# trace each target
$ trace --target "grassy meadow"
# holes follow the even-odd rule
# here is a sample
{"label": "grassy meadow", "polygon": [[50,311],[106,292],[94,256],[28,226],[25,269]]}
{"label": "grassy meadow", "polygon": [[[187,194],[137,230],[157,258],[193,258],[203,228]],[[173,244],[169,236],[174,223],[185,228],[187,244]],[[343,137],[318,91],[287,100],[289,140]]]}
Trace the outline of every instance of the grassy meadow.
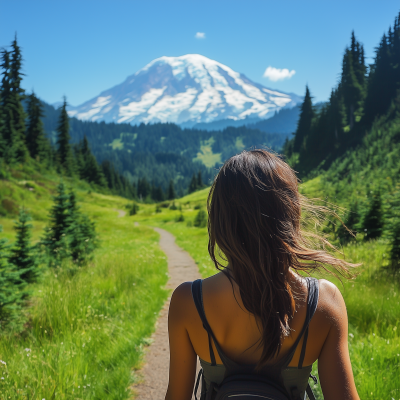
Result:
{"label": "grassy meadow", "polygon": [[[356,271],[357,275],[355,279],[341,282],[333,277],[321,274],[316,277],[323,277],[336,283],[345,298],[349,319],[349,345],[354,375],[360,398],[365,399],[391,399],[400,400],[400,284],[386,269],[388,244],[382,239],[381,240],[365,242],[360,240],[341,249],[345,258],[355,263],[363,263]],[[209,258],[207,248],[208,237],[206,228],[198,228],[191,226],[200,206],[205,209],[208,188],[175,201],[175,205],[182,210],[170,210],[165,202],[160,212],[156,214],[154,205],[141,205],[138,214],[129,218],[142,224],[162,227],[175,235],[177,244],[189,252],[198,265],[203,278],[209,276],[216,272]],[[311,196],[319,193],[319,178],[302,185],[302,192]],[[321,390],[318,384],[314,387],[319,397],[322,398]],[[185,221],[177,222],[182,212]],[[313,372],[318,376],[316,364]]]}
{"label": "grassy meadow", "polygon": [[[28,322],[23,333],[3,335],[0,347],[0,393],[0,398],[81,399],[123,399],[132,396],[129,386],[135,379],[134,370],[140,366],[142,351],[153,329],[159,311],[168,294],[163,288],[167,278],[167,264],[165,256],[158,247],[158,236],[150,227],[162,227],[175,235],[177,244],[189,252],[196,262],[203,277],[216,273],[207,253],[207,229],[192,226],[199,209],[204,209],[208,188],[174,201],[156,204],[140,204],[137,215],[129,216],[129,206],[133,203],[122,198],[95,193],[86,184],[66,181],[67,185],[75,187],[81,209],[95,220],[101,243],[93,261],[72,277],[63,269],[51,270],[44,267],[42,281],[32,286],[33,296],[28,310]],[[347,260],[362,262],[355,279],[343,282],[333,279],[345,297],[349,316],[349,346],[357,388],[362,399],[400,399],[400,283],[384,268],[387,264],[387,244],[384,239],[366,242],[360,239],[342,249]],[[32,212],[34,240],[38,240],[46,223],[51,197],[58,182],[54,177],[46,178],[36,176],[27,181],[22,178],[0,181],[1,205],[8,208],[8,216],[0,218],[4,231],[1,236],[13,241],[13,215],[20,205]],[[301,190],[307,195],[321,197],[319,177],[302,185]],[[127,210],[127,216],[118,218],[119,210]],[[322,398],[320,388],[316,386],[317,395]]]}
{"label": "grassy meadow", "polygon": [[[125,207],[127,200],[122,198],[92,193],[89,186],[66,181],[67,185],[72,186],[76,189],[81,210],[95,220],[101,243],[92,262],[72,276],[62,268],[52,269],[44,267],[40,282],[32,286],[32,297],[27,310],[27,322],[23,333],[3,334],[0,343],[0,399],[125,399],[133,396],[129,388],[135,380],[134,369],[139,368],[143,347],[147,344],[159,312],[168,294],[163,288],[167,280],[167,260],[158,245],[159,236],[150,228],[143,226],[135,227],[131,219],[118,217],[118,210]],[[0,236],[14,240],[12,207],[24,206],[33,214],[33,234],[35,242],[41,236],[51,204],[51,196],[58,181],[52,177],[48,179],[38,176],[28,181],[11,179],[0,181],[1,202],[9,207],[9,216],[0,218],[3,231]]]}

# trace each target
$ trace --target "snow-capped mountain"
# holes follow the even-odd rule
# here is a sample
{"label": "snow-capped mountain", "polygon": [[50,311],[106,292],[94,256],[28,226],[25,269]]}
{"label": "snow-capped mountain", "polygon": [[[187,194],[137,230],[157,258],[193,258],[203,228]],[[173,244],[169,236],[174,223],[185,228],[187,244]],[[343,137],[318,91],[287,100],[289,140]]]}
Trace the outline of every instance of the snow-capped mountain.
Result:
{"label": "snow-capped mountain", "polygon": [[269,89],[260,84],[251,81],[245,76],[218,62],[197,54],[189,54],[178,57],[161,57],[151,62],[133,75],[129,76],[123,83],[103,92],[97,97],[88,101],[77,107],[69,107],[69,115],[82,120],[137,124],[143,122],[173,122],[178,124],[190,122],[196,123],[207,122],[228,118],[236,120],[251,117],[268,118],[276,111],[286,107],[292,107],[301,101],[301,97]]}

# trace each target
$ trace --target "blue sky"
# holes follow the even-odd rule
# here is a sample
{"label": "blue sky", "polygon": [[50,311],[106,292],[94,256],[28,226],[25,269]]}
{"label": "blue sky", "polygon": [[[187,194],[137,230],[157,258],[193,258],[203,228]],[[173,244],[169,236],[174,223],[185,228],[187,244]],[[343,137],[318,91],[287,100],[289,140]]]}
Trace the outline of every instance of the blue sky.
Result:
{"label": "blue sky", "polygon": [[[119,83],[154,59],[164,55],[178,56],[190,53],[198,53],[227,65],[251,79],[268,87],[303,95],[307,82],[316,102],[326,100],[340,73],[342,55],[354,28],[357,38],[364,44],[367,57],[373,57],[375,47],[400,10],[399,1],[307,0],[287,1],[235,0],[188,0],[184,1],[172,0],[78,0],[0,0],[0,46],[10,45],[16,31],[23,50],[25,79],[22,86],[29,91],[33,89],[44,100],[50,103],[60,101],[65,94],[70,104],[78,105]],[[263,76],[267,67],[289,70],[290,79],[272,81]],[[196,38],[197,32],[204,33],[203,38]]]}

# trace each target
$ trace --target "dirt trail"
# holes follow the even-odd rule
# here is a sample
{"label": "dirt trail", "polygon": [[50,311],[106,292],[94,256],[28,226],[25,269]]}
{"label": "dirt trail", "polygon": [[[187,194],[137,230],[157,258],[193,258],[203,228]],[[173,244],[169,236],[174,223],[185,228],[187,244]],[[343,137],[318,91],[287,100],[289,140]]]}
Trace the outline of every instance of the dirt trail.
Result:
{"label": "dirt trail", "polygon": [[120,218],[125,216],[126,215],[126,211],[118,209],[113,209],[113,210],[118,212],[118,217]]}
{"label": "dirt trail", "polygon": [[[137,394],[136,400],[164,400],[168,383],[169,361],[168,327],[167,328],[168,310],[170,299],[168,299],[161,311],[156,327],[156,330],[152,337],[153,341],[151,345],[147,348],[144,359],[144,366],[140,373],[143,379],[141,383],[132,388]],[[181,283],[187,281],[192,281],[200,277],[197,266],[191,256],[177,245],[174,237],[171,233],[159,228],[154,228],[160,235],[160,246],[167,256],[168,260],[168,266],[170,278],[167,284],[167,288],[174,289]]]}

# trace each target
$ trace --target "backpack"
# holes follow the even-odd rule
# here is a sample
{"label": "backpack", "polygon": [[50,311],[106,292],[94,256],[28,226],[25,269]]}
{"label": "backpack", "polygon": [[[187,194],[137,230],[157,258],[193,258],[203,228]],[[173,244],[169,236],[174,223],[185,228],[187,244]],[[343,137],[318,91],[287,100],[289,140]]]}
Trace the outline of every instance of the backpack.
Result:
{"label": "backpack", "polygon": [[[298,368],[302,370],[308,335],[308,327],[317,307],[319,290],[318,289],[318,280],[314,278],[307,278],[308,293],[306,319],[303,327],[298,337],[286,356],[272,366],[268,366],[256,373],[253,366],[238,364],[231,360],[224,354],[215,337],[209,325],[204,311],[202,293],[202,280],[198,279],[192,283],[192,294],[195,305],[204,327],[208,334],[209,349],[211,362],[212,367],[216,365],[215,357],[212,342],[213,341],[220,357],[226,369],[226,371],[223,381],[218,385],[212,382],[207,390],[202,368],[199,372],[194,391],[194,398],[197,400],[197,392],[201,382],[201,389],[200,400],[260,400],[264,399],[275,400],[306,400],[300,397],[300,392],[296,386],[290,387],[290,392],[285,388],[280,378],[281,370],[287,367],[291,360],[301,339],[304,334],[304,339],[301,351]],[[315,397],[309,384],[307,385],[306,392],[310,400],[315,400]],[[317,384],[316,377],[310,375]]]}

